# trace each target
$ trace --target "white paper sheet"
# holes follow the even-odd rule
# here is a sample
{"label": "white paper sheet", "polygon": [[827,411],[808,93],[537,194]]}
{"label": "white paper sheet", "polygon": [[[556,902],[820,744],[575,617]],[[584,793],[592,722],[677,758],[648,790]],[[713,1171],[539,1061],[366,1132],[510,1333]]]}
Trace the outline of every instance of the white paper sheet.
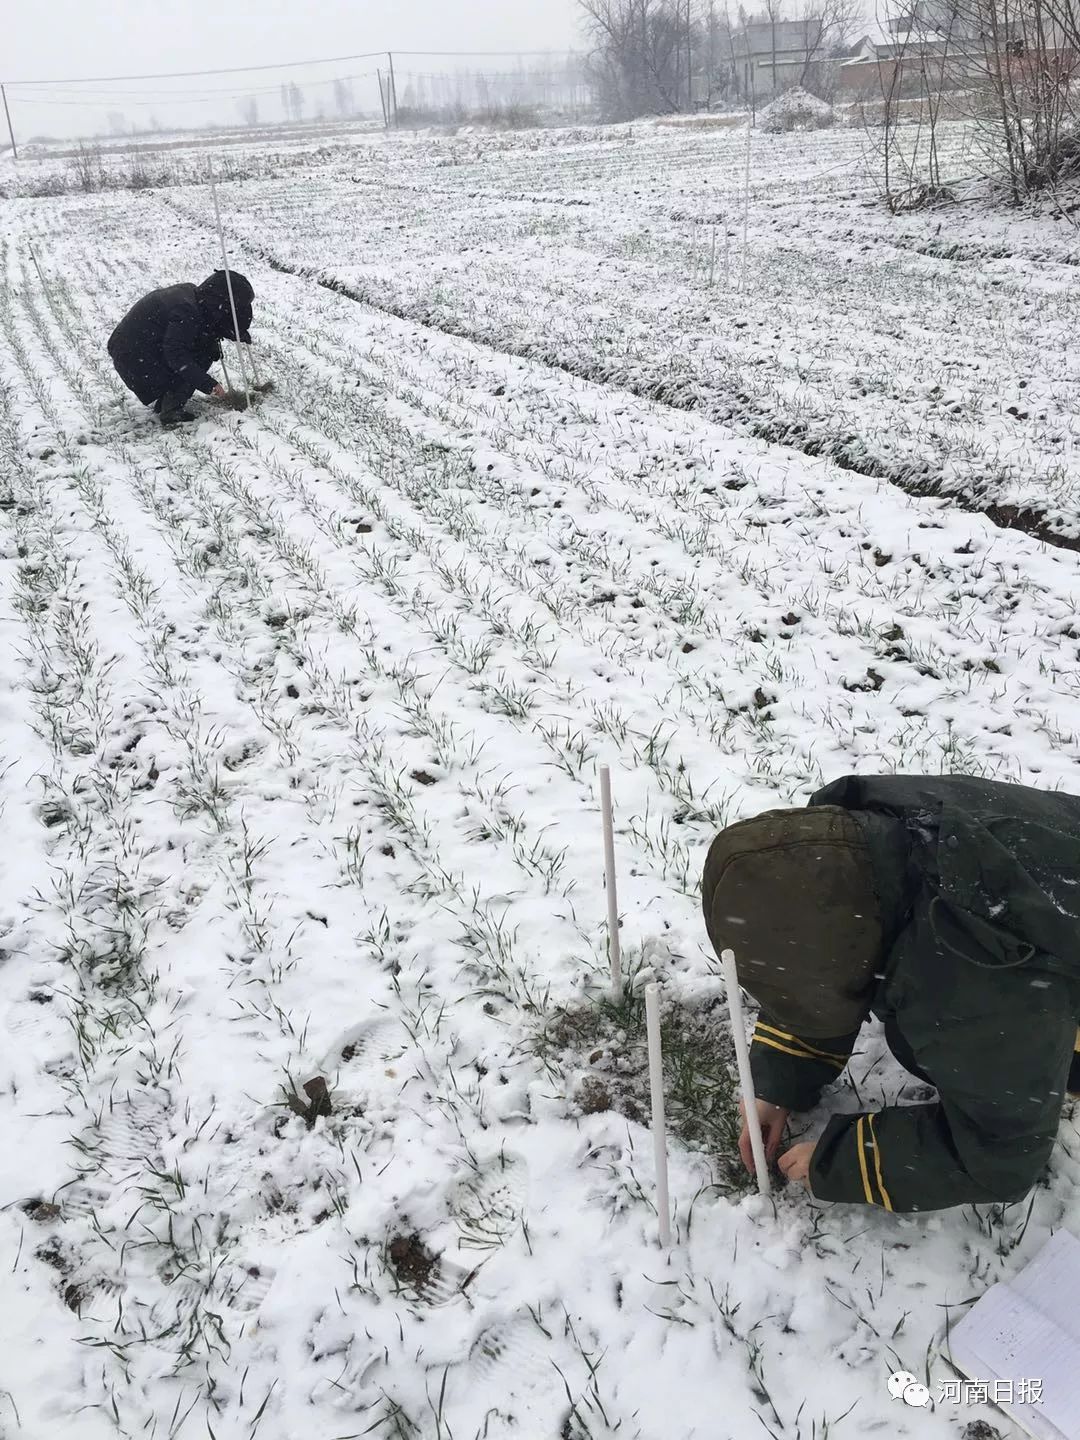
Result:
{"label": "white paper sheet", "polygon": [[1080,1440],[1080,1240],[1067,1231],[1058,1231],[1025,1269],[1008,1282],[993,1286],[950,1331],[949,1352],[953,1363],[970,1378],[983,1382],[1010,1381],[1017,1397],[1023,1380],[1042,1381],[1041,1403],[1001,1405],[1014,1420],[1039,1440]]}

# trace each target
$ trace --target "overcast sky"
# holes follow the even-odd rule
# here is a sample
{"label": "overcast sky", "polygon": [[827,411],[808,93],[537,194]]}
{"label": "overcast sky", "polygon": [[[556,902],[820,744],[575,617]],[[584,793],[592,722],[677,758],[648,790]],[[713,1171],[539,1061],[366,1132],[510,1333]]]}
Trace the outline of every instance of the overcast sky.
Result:
{"label": "overcast sky", "polygon": [[[48,0],[47,4],[5,5],[2,81],[34,81],[246,66],[381,50],[562,50],[580,45],[576,0],[339,0],[229,0],[208,4],[154,4],[144,0]],[[263,118],[278,119],[280,108],[273,88],[288,78],[310,87],[308,114],[334,76],[360,74],[382,62],[367,61],[349,65],[128,86],[126,94],[34,91],[8,86],[18,138],[41,132],[59,134],[105,128],[106,111],[121,110],[144,123],[152,112],[168,123],[237,119],[237,99],[254,90],[259,96]],[[434,73],[463,64],[460,60],[401,57],[400,70]],[[510,60],[476,58],[469,64],[494,70],[513,64]],[[221,90],[221,96],[206,100],[193,96],[192,87]],[[186,104],[160,102],[170,89],[182,93]],[[317,77],[324,81],[321,93],[313,85]],[[374,81],[370,92],[377,105]]]}

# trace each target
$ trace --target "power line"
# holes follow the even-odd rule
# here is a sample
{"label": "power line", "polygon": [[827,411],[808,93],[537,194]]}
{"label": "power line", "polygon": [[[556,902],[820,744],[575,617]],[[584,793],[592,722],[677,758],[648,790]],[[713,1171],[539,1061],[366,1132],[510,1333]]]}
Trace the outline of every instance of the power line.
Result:
{"label": "power line", "polygon": [[469,72],[399,72],[404,79],[440,81],[459,84],[471,84],[479,81],[533,85],[550,82],[581,79],[577,72],[572,70],[532,72],[526,71],[509,71],[499,72],[478,70]]}
{"label": "power line", "polygon": [[[20,95],[20,103],[60,104],[75,103],[90,105],[110,100],[127,100],[130,104],[145,101],[161,105],[201,100],[225,99],[278,93],[289,81],[263,86],[245,87],[241,90],[221,87],[205,90],[147,91],[104,90],[82,92],[68,88],[41,88],[41,92],[33,95]],[[302,83],[309,88],[375,77],[377,70],[348,75],[306,80]],[[80,97],[74,103],[69,97]]]}
{"label": "power line", "polygon": [[387,53],[386,50],[359,54],[271,64],[178,72],[163,72],[155,74],[125,75],[102,77],[74,77],[60,80],[54,79],[43,81],[7,81],[8,86],[64,86],[72,84],[85,84],[123,82],[131,80],[151,80],[173,78],[187,78],[214,75],[240,74],[261,71],[295,68],[318,64],[345,63],[363,59],[377,58]]}
{"label": "power line", "polygon": [[420,51],[394,50],[393,54],[407,57],[464,58],[481,57],[500,58],[517,56],[526,57],[533,57],[559,55],[572,55],[577,53],[570,47],[553,49],[537,50],[474,51]]}
{"label": "power line", "polygon": [[[136,100],[128,99],[123,102],[124,108],[145,107],[164,111],[171,105],[212,105],[216,101],[205,97],[185,98],[163,100]],[[95,100],[45,99],[34,97],[20,97],[19,105],[34,104],[50,107],[55,106],[73,107],[83,109],[92,109],[108,104],[107,100],[99,99]],[[240,102],[250,99],[257,99],[266,92],[239,91],[235,93],[223,92],[216,98],[228,102]],[[369,72],[369,75],[350,77],[355,79],[375,78],[377,72]],[[276,89],[270,93],[278,93]]]}
{"label": "power line", "polygon": [[[131,80],[151,80],[251,73],[259,71],[278,70],[333,63],[347,63],[357,60],[377,58],[390,53],[386,50],[350,55],[252,66],[133,75],[123,75],[104,77],[74,77],[41,81],[7,81],[8,86],[30,87],[63,86],[74,84],[119,83]],[[392,53],[407,56],[459,58],[520,56],[531,57],[575,53],[569,50],[556,49],[534,50],[433,52],[429,51],[396,51]]]}

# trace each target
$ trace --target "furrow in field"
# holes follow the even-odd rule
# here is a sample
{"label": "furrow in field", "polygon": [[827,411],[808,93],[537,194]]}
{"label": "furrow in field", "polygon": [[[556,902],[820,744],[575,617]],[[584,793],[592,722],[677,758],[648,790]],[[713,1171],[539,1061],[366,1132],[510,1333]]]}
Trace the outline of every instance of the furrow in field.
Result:
{"label": "furrow in field", "polygon": [[[644,187],[633,215],[614,198],[600,217],[580,220],[572,234],[540,235],[526,218],[521,238],[513,200],[504,199],[498,224],[508,229],[514,257],[505,261],[480,239],[493,222],[490,199],[409,215],[410,246],[403,252],[397,227],[378,223],[382,208],[363,205],[364,265],[350,265],[347,252],[325,267],[325,244],[313,245],[311,212],[301,227],[290,227],[292,196],[236,222],[249,243],[271,243],[273,260],[397,314],[724,420],[761,436],[924,493],[944,492],[1006,526],[1024,511],[1030,532],[1055,544],[1073,545],[1069,385],[1017,392],[1010,407],[983,366],[992,330],[1002,314],[999,279],[950,291],[937,264],[890,263],[872,246],[836,238],[857,264],[823,272],[820,248],[796,229],[773,234],[755,200],[752,286],[738,296],[704,284],[702,250],[718,205],[729,230],[737,221],[713,185],[686,193],[682,225],[650,212],[656,196],[678,193],[670,183],[661,190]],[[1026,289],[1012,301],[1007,344],[1014,355],[1007,395],[1041,366],[1049,335],[1061,335],[1066,370],[1068,325],[1062,323],[1061,297]],[[851,333],[840,346],[821,329],[824,302],[851,318]],[[338,182],[333,215],[356,206],[356,187]],[[317,223],[331,224],[331,211],[316,206]],[[198,198],[183,198],[188,214],[202,209]],[[565,261],[552,265],[552,244]]]}

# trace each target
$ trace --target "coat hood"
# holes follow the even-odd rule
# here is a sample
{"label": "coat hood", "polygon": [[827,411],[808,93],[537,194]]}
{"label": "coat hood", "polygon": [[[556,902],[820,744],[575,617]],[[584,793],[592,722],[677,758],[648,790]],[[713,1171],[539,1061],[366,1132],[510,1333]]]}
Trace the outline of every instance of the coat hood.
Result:
{"label": "coat hood", "polygon": [[839,806],[818,806],[808,809],[774,810],[726,828],[713,840],[702,879],[702,903],[709,936],[716,950],[733,949],[740,983],[770,1016],[793,1033],[807,1037],[832,1037],[855,1031],[868,1014],[893,922],[880,901],[869,839],[855,817]]}
{"label": "coat hood", "polygon": [[217,270],[196,288],[196,296],[199,307],[215,338],[222,339],[234,338],[234,326],[229,294],[229,280],[231,283],[241,341],[249,344],[254,290],[249,280],[241,272],[231,271],[227,277],[225,270]]}
{"label": "coat hood", "polygon": [[1080,796],[961,776],[925,777],[893,776],[889,777],[848,777],[822,789],[812,799],[811,804],[837,804],[903,819],[911,838],[913,858],[932,895],[930,920],[940,942],[979,965],[1008,967],[1030,963],[1080,979]]}

